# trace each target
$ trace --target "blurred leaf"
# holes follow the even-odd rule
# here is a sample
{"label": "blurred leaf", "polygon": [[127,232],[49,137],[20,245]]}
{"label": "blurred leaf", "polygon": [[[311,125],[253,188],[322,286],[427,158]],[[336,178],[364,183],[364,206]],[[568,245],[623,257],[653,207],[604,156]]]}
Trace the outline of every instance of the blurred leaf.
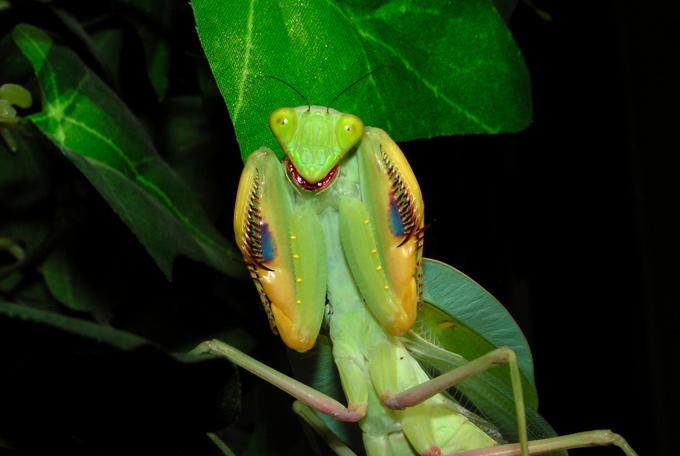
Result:
{"label": "blurred leaf", "polygon": [[185,255],[195,260],[204,262],[227,274],[238,275],[242,270],[230,259],[237,257],[236,251],[212,225],[185,185],[157,153],[145,132],[134,116],[114,94],[66,48],[54,42],[44,32],[27,25],[20,25],[12,32],[16,42],[34,67],[45,96],[45,108],[43,112],[30,116],[30,120],[51,139],[72,162],[90,181],[143,244],[168,278],[172,277],[172,262],[177,255]]}
{"label": "blurred leaf", "polygon": [[117,0],[117,6],[122,13],[133,25],[136,29],[145,52],[148,75],[159,100],[163,99],[169,87],[169,80],[171,49],[170,44],[171,28],[172,0]]}
{"label": "blurred leaf", "polygon": [[239,409],[240,387],[234,366],[224,359],[183,355],[171,355],[158,346],[136,336],[92,323],[2,302],[0,297],[0,351],[3,361],[3,374],[0,378],[0,389],[13,394],[3,396],[3,406],[0,410],[0,436],[11,442],[20,441],[34,448],[56,448],[67,445],[102,445],[120,450],[131,448],[174,452],[182,442],[200,442],[205,431],[221,428],[231,421]]}
{"label": "blurred leaf", "polygon": [[518,4],[519,0],[493,0],[494,5],[496,9],[507,24],[509,22],[514,11]]}
{"label": "blurred leaf", "polygon": [[[4,82],[23,83],[32,73],[32,68],[16,45],[11,34],[7,33],[0,41],[0,81]],[[39,98],[34,97],[34,100],[38,100]]]}
{"label": "blurred leaf", "polygon": [[276,107],[305,105],[298,94],[280,82],[265,77],[269,75],[283,79],[307,97],[311,104],[327,105],[342,91],[363,76],[382,65],[390,65],[351,88],[333,103],[333,108],[358,115],[368,125],[384,128],[396,141],[457,134],[514,132],[525,128],[531,120],[531,95],[529,78],[523,59],[509,31],[490,0],[462,0],[434,3],[424,0],[314,1],[303,3],[292,0],[245,2],[214,0],[193,0],[193,5],[200,39],[232,118],[244,160],[252,152],[263,145],[281,152],[268,130],[268,116]]}
{"label": "blurred leaf", "polygon": [[[40,151],[35,149],[23,134],[17,132],[16,137],[18,148],[17,153],[9,153],[4,144],[0,143],[0,195],[4,195],[0,200],[0,236],[11,241],[22,248],[24,252],[24,258],[33,254],[49,235],[52,224],[52,216],[47,209],[53,196],[50,191],[49,162],[48,157]],[[18,258],[5,254],[0,269],[0,294],[9,297],[18,302],[44,309],[51,308],[56,304],[42,280],[32,280],[39,277],[37,269],[40,258],[36,259],[36,264],[19,271]]]}
{"label": "blurred leaf", "polygon": [[226,177],[241,171],[240,163],[236,163],[238,170],[228,169],[234,166],[234,162],[229,160],[217,135],[221,133],[206,116],[206,108],[202,97],[195,95],[193,96],[177,96],[167,97],[163,105],[164,116],[163,147],[167,161],[187,184],[201,203],[209,217],[214,220],[226,207],[233,209],[233,202],[225,203],[224,195],[233,191],[238,180],[238,174],[233,181],[227,181]]}
{"label": "blurred leaf", "polygon": [[110,79],[111,88],[115,90],[120,87],[120,69],[124,35],[122,27],[109,27],[93,32],[91,38],[99,51],[98,55],[101,59],[101,64],[102,68],[108,69],[107,75]]}
{"label": "blurred leaf", "polygon": [[62,22],[66,29],[70,31],[80,42],[86,48],[88,53],[92,56],[104,74],[107,81],[117,88],[119,83],[117,76],[113,71],[115,67],[111,67],[106,59],[105,59],[101,49],[94,40],[92,36],[85,29],[73,13],[63,8],[53,6],[50,10],[52,11],[56,19]]}
{"label": "blurred leaf", "polygon": [[[83,221],[79,226],[73,227],[42,265],[44,280],[54,297],[67,307],[75,311],[95,313],[99,320],[110,320],[112,311],[118,303],[130,302],[129,292],[134,289],[135,277],[130,277],[136,270],[134,265],[124,267],[128,256],[122,256],[120,263],[111,261],[125,251],[117,241],[115,232],[111,233],[106,226],[101,227],[99,221],[92,218]],[[98,232],[101,236],[90,236],[91,232]],[[143,280],[139,280],[141,286]]]}
{"label": "blurred leaf", "polygon": [[9,215],[18,212],[28,211],[36,206],[49,195],[49,188],[46,169],[48,165],[45,155],[33,149],[22,133],[17,133],[14,137],[19,149],[14,153],[10,153],[5,144],[0,142],[0,155],[2,162],[0,169],[0,195],[4,195],[0,200],[0,213]]}
{"label": "blurred leaf", "polygon": [[[7,254],[5,258],[12,259],[0,267],[0,295],[10,298],[15,302],[21,303],[29,306],[45,310],[52,309],[58,305],[52,297],[46,285],[40,278],[36,265],[30,265],[20,268],[22,261]],[[4,223],[0,224],[0,236],[10,240],[23,249],[23,260],[36,253],[36,249],[49,237],[50,224],[51,220],[39,217],[28,220],[9,220]],[[43,258],[35,258],[37,262]]]}

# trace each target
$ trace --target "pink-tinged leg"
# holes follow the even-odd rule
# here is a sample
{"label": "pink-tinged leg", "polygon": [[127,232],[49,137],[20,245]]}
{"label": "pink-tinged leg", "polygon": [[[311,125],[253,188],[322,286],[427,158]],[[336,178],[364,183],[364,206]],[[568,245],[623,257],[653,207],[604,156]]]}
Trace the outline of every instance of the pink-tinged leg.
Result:
{"label": "pink-tinged leg", "polygon": [[287,376],[228,345],[217,340],[203,342],[190,353],[198,354],[207,353],[226,357],[237,365],[247,370],[284,391],[323,414],[329,415],[340,421],[356,422],[366,414],[366,405],[348,408],[330,397],[292,378]]}
{"label": "pink-tinged leg", "polygon": [[509,364],[518,425],[518,433],[523,456],[528,454],[527,443],[526,418],[524,408],[524,401],[521,386],[521,379],[515,353],[508,347],[502,347],[488,353],[469,363],[409,389],[393,397],[384,400],[385,405],[389,408],[399,410],[418,405],[446,389],[490,368],[505,364]]}
{"label": "pink-tinged leg", "polygon": [[293,403],[293,411],[305,421],[328,445],[338,456],[356,456],[356,454],[330,429],[326,425],[316,414],[310,406],[298,400]]}
{"label": "pink-tinged leg", "polygon": [[[597,430],[584,432],[546,439],[528,442],[528,451],[530,455],[536,455],[571,449],[587,447],[615,445],[622,449],[627,456],[637,456],[637,454],[630,446],[623,437],[608,430]],[[521,454],[521,448],[519,444],[505,445],[457,453],[456,456],[517,456]]]}

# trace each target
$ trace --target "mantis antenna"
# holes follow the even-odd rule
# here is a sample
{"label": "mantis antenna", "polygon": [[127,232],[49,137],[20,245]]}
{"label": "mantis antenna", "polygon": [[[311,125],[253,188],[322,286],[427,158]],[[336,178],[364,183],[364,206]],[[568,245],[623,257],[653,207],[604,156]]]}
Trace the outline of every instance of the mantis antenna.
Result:
{"label": "mantis antenna", "polygon": [[329,110],[330,106],[342,95],[355,85],[361,81],[379,70],[383,69],[384,68],[393,68],[393,67],[385,65],[376,68],[358,79],[340,92],[328,105],[327,110]]}
{"label": "mantis antenna", "polygon": [[[358,79],[344,89],[328,104],[327,108],[327,112],[329,112],[330,107],[337,99],[351,88],[361,81],[368,77],[379,70],[386,68],[394,68],[390,66],[385,65],[376,68]],[[274,79],[284,84],[289,87],[297,93],[300,97],[304,99],[310,110],[311,108],[311,104],[307,98],[302,93],[289,83],[284,80],[274,76],[269,75],[265,75],[266,78]]]}
{"label": "mantis antenna", "polygon": [[266,75],[264,76],[267,78],[274,79],[281,82],[289,87],[297,93],[300,97],[304,99],[307,104],[309,108],[308,110],[311,110],[311,104],[307,98],[298,90],[293,86],[284,80],[274,76]]}

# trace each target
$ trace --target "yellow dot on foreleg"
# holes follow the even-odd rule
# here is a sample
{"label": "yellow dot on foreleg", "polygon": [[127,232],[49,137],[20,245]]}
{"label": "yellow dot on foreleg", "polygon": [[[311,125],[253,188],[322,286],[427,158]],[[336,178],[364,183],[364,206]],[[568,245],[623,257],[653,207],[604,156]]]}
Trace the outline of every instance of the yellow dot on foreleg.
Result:
{"label": "yellow dot on foreleg", "polygon": [[367,220],[364,220],[364,224],[369,224],[369,219],[365,219]]}
{"label": "yellow dot on foreleg", "polygon": [[296,281],[297,283],[301,283],[302,282],[302,278],[297,278]]}
{"label": "yellow dot on foreleg", "polygon": [[376,269],[376,271],[381,271],[382,269],[382,267],[381,266],[377,266]]}
{"label": "yellow dot on foreleg", "polygon": [[373,254],[377,253],[377,249],[375,248],[371,250],[372,255]]}
{"label": "yellow dot on foreleg", "polygon": [[291,240],[295,240],[298,238],[294,235],[291,235],[290,238]]}
{"label": "yellow dot on foreleg", "polygon": [[300,258],[299,255],[295,254],[293,256],[294,259],[299,259]]}

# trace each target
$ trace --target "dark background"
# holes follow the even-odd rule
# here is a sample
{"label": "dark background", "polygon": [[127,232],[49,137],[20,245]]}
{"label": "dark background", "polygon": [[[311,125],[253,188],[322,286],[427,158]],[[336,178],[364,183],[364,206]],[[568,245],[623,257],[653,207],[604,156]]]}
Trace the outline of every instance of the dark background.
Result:
{"label": "dark background", "polygon": [[[593,429],[611,429],[623,435],[640,455],[676,455],[680,376],[676,367],[680,294],[678,286],[679,228],[678,208],[680,161],[677,136],[678,74],[675,70],[678,41],[675,22],[680,9],[676,3],[612,2],[536,2],[553,16],[551,22],[542,21],[521,3],[509,24],[526,60],[533,81],[534,123],[521,134],[490,137],[437,138],[402,145],[421,183],[426,204],[426,218],[434,224],[426,234],[425,255],[442,260],[464,271],[494,294],[506,306],[524,330],[533,351],[540,402],[539,410],[561,434]],[[574,454],[623,454],[615,449],[580,450]]]}

